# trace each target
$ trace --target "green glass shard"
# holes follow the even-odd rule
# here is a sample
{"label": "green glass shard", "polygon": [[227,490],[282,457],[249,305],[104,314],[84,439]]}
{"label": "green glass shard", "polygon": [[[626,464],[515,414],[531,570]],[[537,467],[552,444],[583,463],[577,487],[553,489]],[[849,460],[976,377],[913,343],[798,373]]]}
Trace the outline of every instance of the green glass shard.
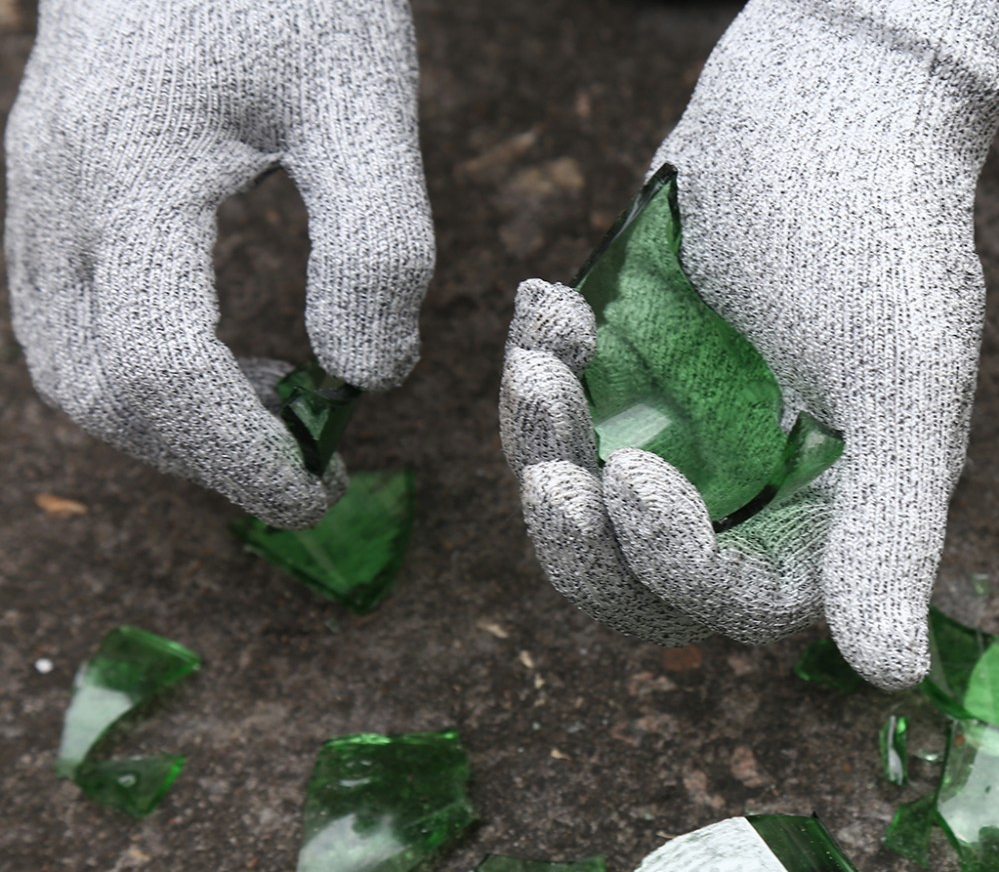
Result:
{"label": "green glass shard", "polygon": [[597,321],[597,352],[582,376],[596,430],[599,457],[604,462],[617,448],[638,447],[655,453],[673,464],[698,488],[717,527],[723,529],[745,519],[775,498],[785,499],[830,466],[843,452],[842,438],[809,415],[802,413],[789,436],[779,427],[783,401],[776,380],[756,348],[704,303],[684,274],[678,258],[681,236],[674,169],[665,164],[638,194],[573,282],[594,310]]}
{"label": "green glass shard", "polygon": [[319,593],[359,613],[372,610],[389,592],[404,555],[412,528],[414,488],[412,470],[353,472],[347,492],[327,512],[314,527],[304,530],[279,530],[251,517],[240,518],[231,525],[234,533],[244,541],[246,549],[261,556],[297,578]]}
{"label": "green glass shard", "polygon": [[200,668],[201,660],[199,656],[182,645],[161,636],[124,624],[104,636],[94,657],[82,664],[75,677],[72,701],[65,717],[63,732],[56,765],[56,774],[60,777],[73,777],[93,748],[112,726],[126,714],[151,700],[155,695]]}
{"label": "green glass shard", "polygon": [[[934,704],[947,715],[959,719],[974,717],[998,723],[996,704],[999,676],[995,675],[999,664],[994,637],[960,623],[931,607],[929,618],[931,661],[930,673],[920,687]],[[968,706],[974,706],[974,712]]]}
{"label": "green glass shard", "polygon": [[599,855],[581,860],[560,862],[521,859],[505,856],[490,854],[476,867],[475,872],[606,872],[606,862],[603,856]]}
{"label": "green glass shard", "polygon": [[929,849],[932,830],[935,823],[935,796],[931,794],[920,798],[912,802],[899,805],[887,830],[883,840],[886,847],[904,857],[924,867],[929,867]]}
{"label": "green glass shard", "polygon": [[804,680],[837,690],[851,692],[860,688],[863,684],[863,680],[849,665],[842,656],[832,639],[825,638],[810,643],[794,666],[797,675]]}
{"label": "green glass shard", "polygon": [[858,872],[816,816],[768,815],[747,815],[746,819],[766,843],[775,856],[789,872]]}
{"label": "green glass shard", "polygon": [[186,759],[180,755],[158,755],[99,761],[84,761],[77,770],[74,781],[88,797],[100,803],[140,818],[149,814],[161,800],[182,770]]}
{"label": "green glass shard", "polygon": [[295,368],[278,383],[277,390],[282,403],[281,417],[299,443],[306,468],[315,474],[322,475],[334,454],[351,415],[356,400],[360,395],[360,390],[326,373],[317,362],[312,361]]}
{"label": "green glass shard", "polygon": [[331,739],[323,745],[308,785],[304,811],[303,843],[298,859],[297,872],[408,872],[456,837],[475,820],[474,812],[464,790],[470,774],[466,756],[455,731],[395,735],[359,734]]}
{"label": "green glass shard", "polygon": [[883,769],[886,779],[891,783],[902,786],[908,782],[907,717],[892,715],[887,718],[881,729],[879,737],[879,744]]}
{"label": "green glass shard", "polygon": [[936,818],[958,851],[964,872],[999,872],[999,728],[976,720],[960,720],[953,723],[949,739],[944,773],[936,799]]}

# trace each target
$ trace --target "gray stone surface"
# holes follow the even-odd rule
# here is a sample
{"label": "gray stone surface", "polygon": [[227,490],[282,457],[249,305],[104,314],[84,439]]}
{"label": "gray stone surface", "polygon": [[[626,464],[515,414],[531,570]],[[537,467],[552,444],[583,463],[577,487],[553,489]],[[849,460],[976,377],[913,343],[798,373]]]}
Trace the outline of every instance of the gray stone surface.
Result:
{"label": "gray stone surface", "polygon": [[[678,116],[707,53],[738,4],[585,0],[415,1],[423,68],[423,138],[439,242],[439,268],[424,310],[424,359],[404,388],[364,401],[342,449],[355,469],[411,463],[417,475],[418,515],[414,539],[395,594],[373,615],[355,619],[244,552],[225,526],[237,512],[217,496],[153,472],[91,439],[36,398],[11,338],[5,288],[0,287],[0,741],[0,870],[293,870],[304,786],[320,743],[332,734],[458,727],[471,756],[478,827],[432,868],[465,872],[488,851],[564,859],[604,852],[612,872],[628,872],[665,838],[747,811],[817,812],[864,872],[916,869],[878,846],[895,804],[932,784],[933,768],[917,762],[914,786],[901,791],[881,781],[876,749],[877,728],[890,711],[914,714],[916,747],[942,744],[940,725],[914,694],[891,697],[869,688],[849,697],[802,683],[790,670],[811,633],[759,650],[717,639],[670,652],[616,636],[582,616],[546,586],[524,534],[514,482],[499,452],[495,406],[503,343],[517,281],[531,275],[567,280],[637,185],[658,142]],[[142,823],[96,807],[51,772],[74,669],[108,629],[125,621],[171,636],[204,654],[205,668],[114,747],[120,753],[185,751],[189,764],[159,809]],[[306,249],[304,210],[286,178],[276,174],[222,207],[217,269],[225,313],[222,334],[240,352],[300,359],[307,352],[301,317]],[[999,342],[997,305],[990,306],[970,460],[953,505],[937,600],[957,615],[999,632],[999,598],[972,596],[971,574],[999,578]],[[0,0],[0,112],[9,108],[31,40],[32,12]],[[999,291],[999,155],[993,155],[981,184],[979,238],[990,287]],[[81,502],[88,511],[68,518],[45,513],[34,500],[45,492]],[[947,845],[937,838],[933,869],[956,870]],[[34,668],[39,657],[55,664],[46,675]]]}

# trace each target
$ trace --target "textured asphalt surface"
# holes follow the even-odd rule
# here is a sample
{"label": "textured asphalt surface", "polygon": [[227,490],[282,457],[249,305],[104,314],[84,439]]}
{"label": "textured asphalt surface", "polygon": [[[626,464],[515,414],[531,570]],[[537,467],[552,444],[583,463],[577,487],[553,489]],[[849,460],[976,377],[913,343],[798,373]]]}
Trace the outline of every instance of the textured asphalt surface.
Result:
{"label": "textured asphalt surface", "polygon": [[[638,184],[655,147],[677,118],[710,48],[739,8],[731,2],[414,0],[423,70],[422,129],[439,245],[439,268],[424,309],[424,359],[403,389],[364,401],[342,449],[356,469],[412,464],[416,473],[418,510],[414,538],[395,593],[374,614],[356,619],[244,552],[226,528],[238,511],[210,492],[161,475],[93,440],[36,397],[11,335],[6,287],[0,290],[0,870],[283,870],[295,869],[304,785],[321,742],[338,733],[458,728],[470,755],[478,825],[431,869],[466,872],[487,852],[562,859],[605,853],[612,872],[628,872],[665,838],[744,812],[818,813],[863,872],[916,869],[879,846],[897,799],[910,800],[933,785],[934,768],[917,762],[912,786],[899,790],[880,779],[876,731],[890,712],[914,715],[913,745],[939,748],[943,729],[916,693],[891,697],[868,687],[850,696],[803,683],[790,672],[804,645],[822,629],[756,650],[719,639],[671,652],[617,636],[578,613],[546,585],[524,533],[514,481],[500,455],[495,407],[503,342],[517,281],[531,275],[566,281]],[[96,806],[51,773],[74,670],[109,629],[123,622],[164,633],[202,653],[206,666],[114,746],[118,754],[184,751],[188,766],[158,810],[140,823]],[[217,259],[224,314],[221,333],[237,351],[300,360],[308,353],[301,317],[307,239],[305,211],[287,179],[276,174],[222,207]],[[969,467],[954,501],[937,599],[962,618],[999,632],[999,596],[975,597],[971,576],[999,579],[999,349],[994,298],[987,324]],[[0,124],[9,108],[32,40],[34,12],[12,0],[0,0]],[[989,285],[999,292],[999,162],[993,154],[981,184],[978,232]],[[41,493],[83,503],[87,512],[59,518],[36,505]],[[933,869],[957,869],[943,838],[935,839]]]}

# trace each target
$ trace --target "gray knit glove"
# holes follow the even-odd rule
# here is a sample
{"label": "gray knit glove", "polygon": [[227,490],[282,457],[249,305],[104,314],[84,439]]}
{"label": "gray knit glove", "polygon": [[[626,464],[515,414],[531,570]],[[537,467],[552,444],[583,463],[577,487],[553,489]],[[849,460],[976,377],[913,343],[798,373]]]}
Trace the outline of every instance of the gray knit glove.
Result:
{"label": "gray knit glove", "polygon": [[637,597],[616,598],[614,591],[639,585],[669,608],[661,635],[682,643],[697,624],[749,643],[766,643],[825,616],[844,656],[864,677],[889,690],[918,682],[928,667],[926,611],[943,541],[948,501],[964,460],[984,304],[984,284],[972,241],[974,185],[999,120],[999,4],[968,0],[751,0],[712,53],[685,115],[653,160],[653,170],[666,160],[677,167],[685,269],[708,304],[745,334],[767,360],[784,391],[788,421],[803,407],[845,435],[845,455],[821,479],[794,499],[716,537],[698,492],[672,466],[641,450],[620,450],[598,473],[588,412],[575,377],[593,350],[593,315],[574,291],[534,281],[522,285],[510,338],[501,407],[504,448],[521,479],[525,516],[539,556],[554,584],[588,609],[602,590],[601,619],[622,628],[648,627]]}
{"label": "gray knit glove", "polygon": [[215,489],[275,526],[303,526],[315,521],[344,484],[343,468],[336,462],[326,484],[305,471],[295,442],[278,419],[266,411],[251,381],[254,373],[272,378],[276,370],[252,362],[244,371],[214,333],[218,315],[212,264],[216,208],[226,197],[277,164],[289,171],[308,209],[311,241],[306,319],[313,350],[325,368],[366,391],[388,388],[407,376],[418,357],[417,312],[433,266],[433,238],[418,146],[415,99],[417,72],[410,14],[406,0],[211,0],[41,0],[38,36],[7,131],[8,191],[6,246],[14,325],[38,391],[90,432],[160,468]]}

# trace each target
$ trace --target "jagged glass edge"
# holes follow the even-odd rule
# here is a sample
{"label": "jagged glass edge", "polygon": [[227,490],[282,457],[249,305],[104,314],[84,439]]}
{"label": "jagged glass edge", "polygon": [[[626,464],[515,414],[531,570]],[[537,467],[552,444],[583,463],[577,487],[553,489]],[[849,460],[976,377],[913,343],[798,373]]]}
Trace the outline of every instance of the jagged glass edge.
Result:
{"label": "jagged glass edge", "polygon": [[747,815],[746,819],[766,843],[775,856],[789,872],[858,872],[817,816],[774,815]]}
{"label": "jagged glass edge", "polygon": [[[571,287],[577,288],[616,239],[634,222],[651,200],[666,186],[671,220],[667,229],[666,239],[672,253],[679,259],[682,236],[676,185],[672,184],[677,176],[677,169],[666,161],[650,176],[638,193],[618,216],[595,248],[571,280]],[[832,466],[841,455],[845,446],[841,444],[840,450],[827,464],[806,481],[801,482],[792,489],[784,489],[783,484],[776,486],[771,482],[766,483],[757,496],[724,518],[712,521],[716,534],[731,529],[754,515],[778,498],[784,500],[815,479]],[[837,439],[842,443],[843,433],[824,424],[808,411],[802,411],[796,418],[791,430],[786,434],[784,470],[793,458],[793,437],[798,429],[814,423],[828,440]],[[592,306],[599,326],[603,317],[603,306]],[[761,354],[761,360],[776,382],[776,378]],[[591,399],[584,379],[582,383],[586,398]],[[690,283],[691,288],[697,293],[696,288]]]}

